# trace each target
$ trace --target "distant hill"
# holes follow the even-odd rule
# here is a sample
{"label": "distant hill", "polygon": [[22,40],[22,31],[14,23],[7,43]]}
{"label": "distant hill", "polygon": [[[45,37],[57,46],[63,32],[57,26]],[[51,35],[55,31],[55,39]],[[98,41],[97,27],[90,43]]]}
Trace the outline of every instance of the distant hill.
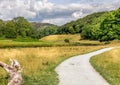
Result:
{"label": "distant hill", "polygon": [[42,28],[49,27],[50,25],[50,27],[54,26],[57,27],[57,25],[52,24],[48,23],[44,23],[36,22],[31,22],[32,25],[34,29],[38,30]]}
{"label": "distant hill", "polygon": [[59,32],[60,34],[64,33],[68,34],[71,33],[69,34],[81,33],[83,28],[87,25],[90,25],[96,23],[101,23],[99,22],[95,19],[99,18],[107,12],[97,12],[99,13],[95,13],[88,15],[85,17],[78,19],[79,20],[69,22],[61,26],[60,25]]}
{"label": "distant hill", "polygon": [[101,41],[108,41],[116,39],[120,39],[120,7],[119,9],[110,11],[100,12],[91,14],[85,17],[79,19],[75,21],[72,21],[61,26],[60,27],[58,30],[58,33],[61,34],[73,34],[80,33],[83,40],[84,39],[98,40]]}

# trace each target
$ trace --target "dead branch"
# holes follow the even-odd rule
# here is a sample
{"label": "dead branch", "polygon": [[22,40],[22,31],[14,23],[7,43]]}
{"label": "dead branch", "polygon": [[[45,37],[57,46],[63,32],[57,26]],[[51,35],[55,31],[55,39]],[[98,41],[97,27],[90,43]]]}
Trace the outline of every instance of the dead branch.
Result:
{"label": "dead branch", "polygon": [[6,70],[6,73],[7,71],[9,75],[8,84],[6,85],[21,85],[22,83],[22,69],[18,61],[13,59],[10,59],[11,64],[9,65],[5,64],[5,63],[0,61],[0,66]]}

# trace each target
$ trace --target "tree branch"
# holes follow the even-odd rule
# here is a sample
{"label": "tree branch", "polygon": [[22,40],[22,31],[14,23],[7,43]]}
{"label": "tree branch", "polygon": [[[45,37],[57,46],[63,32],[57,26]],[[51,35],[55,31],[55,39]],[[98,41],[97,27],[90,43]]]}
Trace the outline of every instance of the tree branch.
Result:
{"label": "tree branch", "polygon": [[0,67],[4,68],[9,74],[8,84],[6,85],[21,85],[22,83],[22,70],[20,65],[18,61],[13,59],[10,59],[11,64],[9,65],[5,64],[5,63],[0,61]]}

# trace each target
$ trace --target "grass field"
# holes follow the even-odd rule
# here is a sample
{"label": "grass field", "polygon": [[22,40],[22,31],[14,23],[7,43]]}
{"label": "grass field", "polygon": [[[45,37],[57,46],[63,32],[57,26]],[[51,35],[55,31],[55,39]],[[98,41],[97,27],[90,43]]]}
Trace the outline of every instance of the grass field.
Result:
{"label": "grass field", "polygon": [[[71,46],[69,47],[49,47],[33,48],[12,48],[0,49],[0,61],[6,62],[7,63],[9,62],[9,58],[12,58],[17,59],[24,68],[23,72],[23,76],[24,80],[23,85],[57,85],[58,82],[57,75],[54,70],[57,65],[62,61],[72,56],[85,53],[102,48],[101,46],[97,46],[93,47],[89,46],[81,46],[73,47],[75,46]],[[0,69],[0,85],[6,85],[7,81],[6,81],[8,77],[7,76],[6,72],[1,68]]]}
{"label": "grass field", "polygon": [[[29,39],[29,40],[25,38],[26,39],[15,39],[11,40],[13,39],[8,39],[0,40],[0,48],[9,48],[13,47],[11,48],[16,47],[49,47],[64,46],[95,46],[104,45],[104,42],[102,43],[98,41],[90,40],[81,40],[80,36],[79,34],[75,34],[75,35],[70,34],[68,35],[53,35],[47,36],[39,40],[35,40]],[[108,45],[119,45],[120,41],[116,40],[112,42],[110,42],[112,43]],[[70,39],[68,40],[71,42],[67,43],[63,40],[68,39]]]}
{"label": "grass field", "polygon": [[54,44],[65,44],[64,40],[67,39],[69,39],[70,43],[68,44],[72,45],[76,45],[74,46],[78,45],[82,46],[80,45],[102,45],[103,43],[98,42],[100,41],[86,40],[81,40],[80,34],[76,34],[72,35],[73,34],[70,34],[66,35],[53,35],[47,36],[39,40],[51,42],[54,42]]}
{"label": "grass field", "polygon": [[52,35],[41,38],[43,39],[40,40],[47,41],[60,42],[64,42],[64,39],[69,39],[71,41],[79,41],[81,39],[80,34],[73,34],[75,35],[70,34],[66,35],[65,34],[63,35]]}
{"label": "grass field", "polygon": [[[96,50],[100,49],[100,48],[112,46],[116,45],[120,45],[118,40],[116,41],[111,42],[111,44],[107,44],[101,43],[97,41],[86,40],[82,40],[80,39],[80,35],[76,34],[78,35],[55,35],[47,36],[43,38],[38,41],[32,41],[10,40],[0,40],[0,61],[6,62],[7,63],[9,62],[9,58],[12,58],[17,59],[24,68],[23,72],[23,76],[24,80],[23,85],[57,85],[58,83],[57,75],[54,70],[57,65],[64,60],[75,55],[86,53]],[[6,85],[8,76],[6,72],[1,68],[0,69],[0,85]],[[65,44],[64,39],[69,39],[70,41],[70,43],[66,43]],[[12,48],[15,47],[17,48]],[[21,48],[18,48],[19,47]],[[25,48],[22,48],[23,47]]]}
{"label": "grass field", "polygon": [[[79,46],[94,45],[99,45],[103,44],[97,41],[83,40],[79,40],[81,39],[79,34],[72,35],[70,34],[68,35],[53,35],[47,36],[39,40],[35,40],[31,39],[27,38],[29,39],[25,38],[21,39],[22,38],[18,39],[8,39],[0,40],[0,48],[16,47],[46,47],[61,46]],[[65,43],[64,39],[65,41],[65,39],[69,39],[70,43]]]}
{"label": "grass field", "polygon": [[109,85],[120,85],[120,48],[116,48],[118,49],[114,49],[108,52],[103,53],[94,57],[92,57],[90,61],[91,63],[98,72],[111,84]]}

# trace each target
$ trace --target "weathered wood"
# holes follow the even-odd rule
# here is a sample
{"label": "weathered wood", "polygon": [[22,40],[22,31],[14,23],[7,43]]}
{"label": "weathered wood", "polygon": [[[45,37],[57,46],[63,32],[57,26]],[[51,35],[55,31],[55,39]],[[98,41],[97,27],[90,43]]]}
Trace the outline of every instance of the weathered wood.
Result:
{"label": "weathered wood", "polygon": [[6,85],[21,85],[22,83],[22,69],[18,61],[16,60],[10,59],[11,64],[9,65],[5,64],[5,63],[0,61],[0,66],[6,70],[9,74],[8,84]]}

